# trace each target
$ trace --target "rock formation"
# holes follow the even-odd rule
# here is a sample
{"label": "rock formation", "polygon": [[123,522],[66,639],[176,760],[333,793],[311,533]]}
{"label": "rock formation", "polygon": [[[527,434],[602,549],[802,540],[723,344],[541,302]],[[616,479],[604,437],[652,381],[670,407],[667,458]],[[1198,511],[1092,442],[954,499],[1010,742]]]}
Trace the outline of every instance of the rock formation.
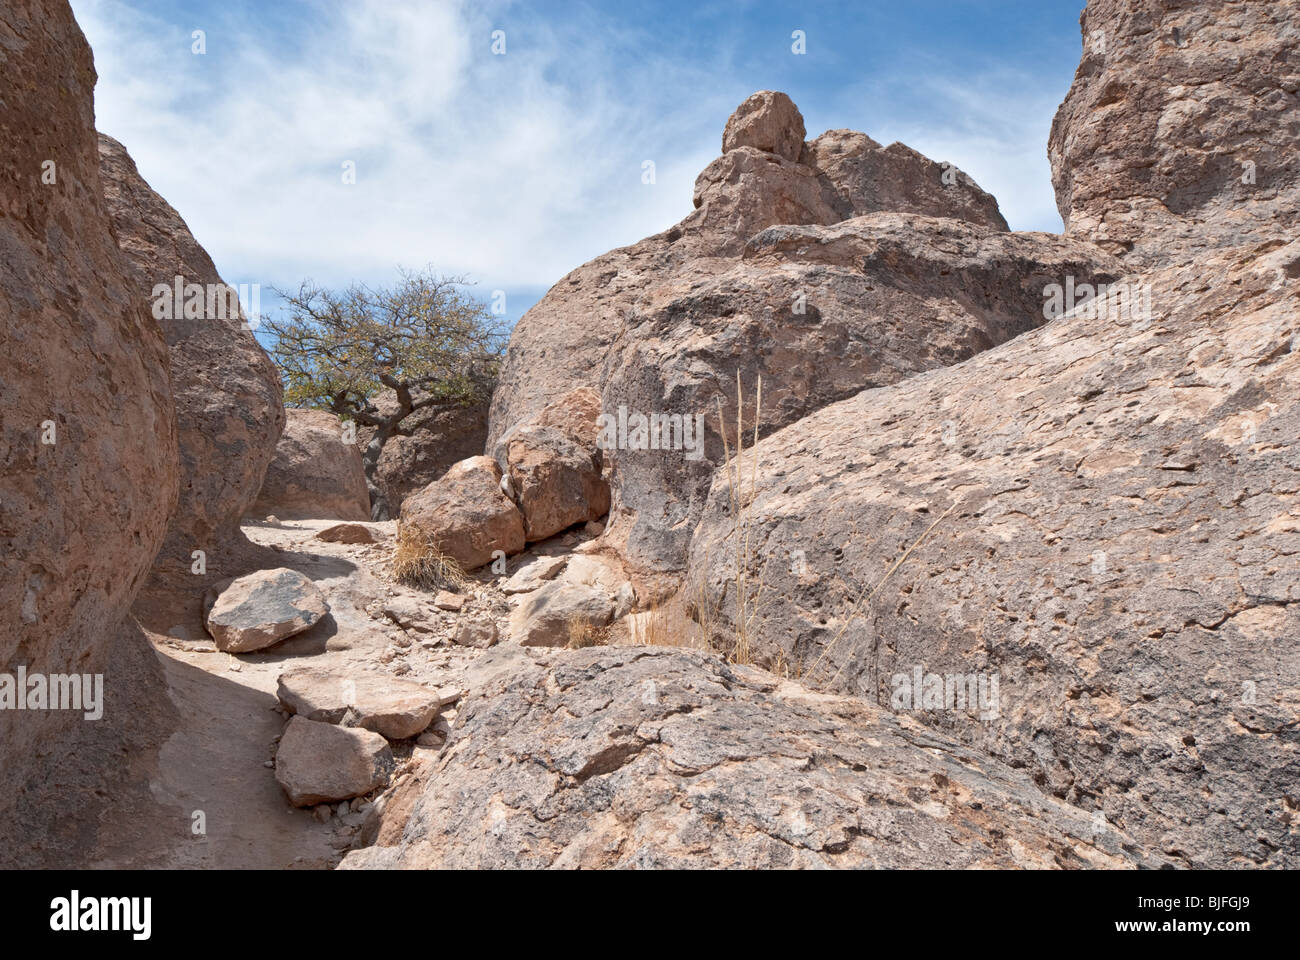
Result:
{"label": "rock formation", "polygon": [[279,374],[254,337],[239,306],[238,291],[222,281],[212,261],[175,210],[144,181],[123,145],[101,133],[98,140],[100,172],[104,185],[106,207],[118,244],[134,268],[135,295],[147,301],[167,340],[178,429],[181,468],[180,499],[172,515],[160,563],[183,568],[182,576],[189,577],[192,551],[201,549],[211,556],[239,533],[239,521],[257,496],[285,422]]}
{"label": "rock formation", "polygon": [[[734,447],[737,415],[753,425],[759,378],[763,389],[760,430],[765,435],[867,387],[883,386],[928,369],[954,364],[1044,322],[1042,287],[1067,274],[1105,283],[1118,278],[1118,264],[1095,246],[1045,234],[1009,234],[994,199],[953,167],[936,163],[900,144],[883,147],[863,134],[835,129],[805,144],[803,118],[786,95],[763,90],[744,102],[726,124],[722,155],[700,174],[695,189],[696,212],[671,230],[595,260],[562,280],[517,325],[494,402],[489,442],[496,444],[576,382],[600,393],[600,413],[618,420],[618,438],[604,453],[609,465],[613,503],[605,536],[646,596],[664,596],[678,583],[713,470],[725,458],[718,403]],[[636,440],[636,425],[659,421],[667,436]],[[737,411],[737,373],[745,409]]]}
{"label": "rock formation", "polygon": [[1248,249],[1253,240],[1286,236],[1300,202],[1300,118],[1297,107],[1300,73],[1295,3],[1176,2],[1172,0],[1090,0],[1081,20],[1084,50],[1075,80],[1053,123],[1049,144],[1058,203],[1069,236],[1092,241],[1130,260],[1135,268],[1187,258],[1202,250]]}
{"label": "rock formation", "polygon": [[370,519],[369,496],[360,454],[354,444],[345,441],[343,424],[336,415],[319,410],[289,409],[285,428],[258,495],[249,512],[258,517],[272,515],[282,518],[322,518],[365,521]]}
{"label": "rock formation", "polygon": [[754,669],[730,666],[718,657],[654,648],[611,648],[556,654],[497,647],[480,660],[473,681],[479,692],[463,705],[442,757],[385,809],[374,844],[347,855],[343,867],[470,868],[1110,867],[1158,866],[1161,859],[1142,855],[1122,832],[1095,823],[1084,811],[1043,795],[1030,778],[903,717],[851,698],[823,697]]}
{"label": "rock formation", "polygon": [[474,457],[456,464],[441,478],[406,500],[402,510],[401,522],[423,537],[431,549],[455,561],[463,570],[473,570],[491,562],[498,551],[507,557],[523,550],[525,542],[523,518],[515,504],[501,489],[502,473],[495,461],[487,457]]}
{"label": "rock formation", "polygon": [[[169,383],[167,346],[132,270],[114,241],[100,177],[93,109],[94,70],[91,53],[66,4],[16,0],[0,7],[0,88],[5,91],[0,133],[0,345],[4,399],[0,416],[0,673],[104,675],[105,716],[90,723],[77,710],[0,710],[0,759],[5,787],[0,796],[0,863],[11,865],[42,855],[57,862],[62,837],[95,820],[102,807],[103,779],[127,773],[122,754],[136,755],[154,717],[166,711],[152,654],[126,615],[164,537],[178,484],[176,424]],[[123,787],[114,799],[127,806],[134,791]]]}
{"label": "rock formation", "polygon": [[[1293,822],[1299,658],[1296,648],[1299,514],[1294,469],[1300,367],[1293,347],[1300,308],[1300,241],[1293,239],[1295,139],[1299,121],[1297,36],[1271,22],[1283,5],[1091,2],[1084,24],[1085,46],[1102,31],[1106,55],[1088,51],[1051,134],[1054,177],[1073,237],[1093,237],[1123,258],[1125,270],[1106,301],[1081,304],[1054,322],[968,360],[827,406],[759,443],[756,494],[746,505],[754,576],[763,580],[764,606],[753,640],[760,663],[789,662],[808,682],[890,704],[899,675],[993,673],[1000,677],[1006,705],[997,721],[977,724],[949,709],[921,709],[924,722],[1028,771],[1044,790],[1091,811],[1179,863],[1202,867],[1300,864]],[[721,473],[692,547],[692,574],[725,625],[735,623],[734,518]],[[1260,156],[1258,194],[1238,179],[1246,142]]]}

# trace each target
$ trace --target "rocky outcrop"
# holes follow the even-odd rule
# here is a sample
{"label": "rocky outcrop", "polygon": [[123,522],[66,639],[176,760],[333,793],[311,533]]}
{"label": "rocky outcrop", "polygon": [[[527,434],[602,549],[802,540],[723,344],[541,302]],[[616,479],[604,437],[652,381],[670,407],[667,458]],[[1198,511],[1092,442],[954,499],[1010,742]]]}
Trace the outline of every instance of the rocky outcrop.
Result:
{"label": "rocky outcrop", "polygon": [[611,648],[558,653],[499,648],[480,659],[447,746],[437,761],[414,779],[402,802],[392,799],[372,833],[378,844],[348,854],[342,867],[458,868],[759,867],[987,867],[1044,868],[1153,866],[1161,864],[1113,827],[1042,793],[1027,775],[985,757],[911,720],[854,699],[820,696],[752,669],[730,666],[717,657],[654,648]]}
{"label": "rocky outcrop", "polygon": [[[725,457],[718,404],[733,453],[736,445],[737,378],[740,373],[746,446],[751,443],[761,378],[760,435],[766,435],[868,387],[884,386],[929,369],[955,364],[1044,323],[1044,288],[1073,276],[1103,283],[1119,277],[1118,265],[1092,247],[1046,234],[1011,234],[951,219],[875,213],[832,226],[773,226],[751,238],[740,262],[719,274],[708,265],[688,269],[656,290],[607,357],[606,413],[619,421],[619,438],[606,455],[611,460],[614,498],[605,540],[620,551],[636,579],[654,594],[657,580],[671,582],[681,568],[715,468]],[[636,418],[670,417],[664,436],[637,445],[634,433]]]}
{"label": "rocky outcrop", "polygon": [[125,148],[113,138],[99,134],[98,151],[106,205],[117,242],[132,265],[137,295],[146,299],[167,340],[178,429],[181,469],[179,502],[171,517],[160,563],[180,567],[187,577],[194,549],[212,555],[225,541],[239,537],[239,521],[257,496],[285,422],[279,374],[254,337],[239,306],[238,290],[223,283],[212,261],[174,209],[145,182]]}
{"label": "rocky outcrop", "polygon": [[[899,144],[883,147],[864,135],[836,129],[804,144],[802,119],[787,96],[763,91],[745,102],[727,124],[722,154],[696,180],[696,212],[670,231],[592,262],[562,281],[517,325],[494,404],[491,437],[497,445],[575,382],[600,392],[600,416],[617,428],[602,445],[612,491],[606,543],[618,551],[646,597],[663,596],[676,586],[713,470],[725,456],[719,411],[734,445],[737,414],[753,429],[758,381],[763,380],[759,435],[767,435],[828,404],[936,367],[955,364],[1044,322],[1043,288],[1070,275],[1102,283],[1118,277],[1118,265],[1094,246],[1044,234],[1009,234],[993,199],[953,167],[936,163]],[[737,411],[737,374],[746,410]]]}
{"label": "rocky outcrop", "polygon": [[1069,236],[1093,241],[1140,266],[1185,261],[1207,249],[1246,246],[1286,234],[1300,205],[1300,98],[1300,44],[1295,3],[1179,2],[1175,0],[1090,0],[1081,18],[1084,51],[1074,82],[1052,126],[1049,148],[1058,203]]}
{"label": "rocky outcrop", "polygon": [[416,532],[431,549],[453,560],[464,570],[473,570],[491,562],[498,551],[507,556],[522,552],[525,542],[523,518],[515,504],[501,489],[502,471],[493,459],[479,456],[457,463],[441,478],[405,501],[400,523]]}
{"label": "rocky outcrop", "polygon": [[319,410],[289,409],[284,433],[276,447],[275,457],[267,470],[261,490],[250,512],[259,518],[267,515],[297,519],[308,518],[365,521],[370,519],[369,496],[360,454],[354,444],[345,441],[343,425],[336,415]]}
{"label": "rocky outcrop", "polygon": [[673,228],[597,258],[564,277],[516,324],[492,404],[488,449],[513,426],[532,417],[557,397],[581,385],[600,391],[609,380],[605,356],[661,284],[671,282],[683,268],[693,264],[705,274],[724,272],[754,234],[773,225],[835,224],[860,213],[890,211],[952,217],[995,229],[1006,230],[993,199],[957,169],[936,164],[897,144],[883,150],[867,137],[834,130],[805,145],[802,117],[786,95],[764,90],[747,99],[729,121],[723,139],[723,154],[701,173],[694,190],[695,211]]}
{"label": "rocky outcrop", "polygon": [[[386,520],[398,516],[405,499],[439,479],[453,464],[484,453],[488,429],[489,402],[485,400],[477,404],[421,412],[411,417],[412,425],[403,425],[403,429],[410,429],[410,436],[401,434],[390,437],[384,445],[376,465],[374,478],[379,497],[372,495],[372,508],[379,503],[385,504],[387,516],[373,516],[374,520]],[[391,392],[375,401],[381,413],[396,409],[396,401]],[[358,448],[364,451],[374,434],[374,428],[358,428]]]}
{"label": "rocky outcrop", "polygon": [[[176,427],[169,382],[167,346],[138,282],[114,240],[101,184],[93,117],[94,70],[91,53],[66,3],[15,1],[0,7],[0,249],[0,386],[0,673],[102,675],[105,715],[92,723],[78,710],[0,710],[0,762],[6,789],[0,792],[0,863],[10,864],[40,855],[43,866],[70,864],[92,838],[107,781],[125,774],[124,754],[147,766],[141,741],[168,707],[159,692],[158,664],[126,614],[165,534],[178,483]],[[124,787],[112,796],[126,804],[136,795]]]}
{"label": "rocky outcrop", "polygon": [[[1290,30],[1272,30],[1263,21],[1280,5],[1103,3],[1090,4],[1084,36],[1105,32],[1105,60],[1089,52],[1052,132],[1055,178],[1075,236],[1087,236],[1089,220],[1109,224],[1125,270],[1105,300],[1078,305],[1059,319],[967,361],[827,406],[761,442],[745,522],[753,582],[762,581],[763,607],[747,637],[760,664],[784,664],[817,687],[852,691],[893,709],[913,709],[926,724],[1028,772],[1045,790],[1093,813],[1185,866],[1300,865],[1294,822],[1300,659],[1294,645],[1300,595],[1300,507],[1294,475],[1300,365],[1293,347],[1300,308],[1300,245],[1282,226],[1297,213],[1284,188],[1254,204],[1214,174],[1239,147],[1233,111],[1242,106],[1243,132],[1264,155],[1294,140],[1295,94],[1273,89],[1247,105],[1247,92],[1297,68]],[[722,645],[735,643],[737,524],[721,473],[691,548],[691,573]],[[1004,696],[999,716],[978,723],[940,697],[901,697],[920,676],[997,676]]]}

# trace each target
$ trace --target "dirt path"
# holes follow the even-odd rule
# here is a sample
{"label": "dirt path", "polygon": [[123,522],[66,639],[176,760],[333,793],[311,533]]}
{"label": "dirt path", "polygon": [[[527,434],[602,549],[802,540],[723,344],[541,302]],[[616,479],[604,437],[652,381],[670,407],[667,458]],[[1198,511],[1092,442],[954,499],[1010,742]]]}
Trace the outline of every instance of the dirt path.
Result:
{"label": "dirt path", "polygon": [[[379,542],[373,545],[348,545],[319,541],[314,535],[336,521],[289,521],[244,526],[245,533],[255,544],[275,551],[281,565],[305,573],[324,592],[331,613],[310,630],[263,652],[236,657],[217,651],[197,620],[176,624],[190,640],[149,633],[164,669],[169,695],[180,716],[180,725],[161,748],[149,790],[163,812],[156,830],[136,831],[138,838],[97,867],[329,868],[337,863],[367,819],[364,809],[318,820],[325,810],[295,809],[287,803],[270,762],[286,721],[275,696],[277,677],[288,668],[307,665],[395,676],[439,687],[462,689],[465,669],[481,652],[450,642],[459,616],[504,622],[508,608],[489,575],[471,583],[464,589],[465,609],[460,614],[435,609],[432,594],[395,585],[386,571],[394,524],[366,524]],[[425,619],[404,629],[383,613],[393,603],[414,605]],[[398,762],[435,755],[436,750],[406,742],[393,745]],[[205,832],[194,831],[200,813]]]}

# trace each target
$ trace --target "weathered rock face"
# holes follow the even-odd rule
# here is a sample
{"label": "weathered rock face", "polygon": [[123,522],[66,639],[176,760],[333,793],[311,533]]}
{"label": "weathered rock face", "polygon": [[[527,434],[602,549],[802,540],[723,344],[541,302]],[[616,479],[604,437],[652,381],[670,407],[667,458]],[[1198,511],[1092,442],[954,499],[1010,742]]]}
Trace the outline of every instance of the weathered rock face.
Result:
{"label": "weathered rock face", "polygon": [[402,510],[401,522],[418,530],[434,549],[453,559],[465,570],[472,570],[491,562],[495,551],[501,550],[508,556],[521,552],[525,544],[523,519],[515,503],[500,490],[502,474],[494,459],[480,456],[457,463],[440,479],[406,500]]}
{"label": "weathered rock face", "polygon": [[[1295,473],[1300,367],[1293,345],[1300,308],[1300,242],[1274,232],[1271,205],[1291,204],[1284,191],[1260,207],[1233,201],[1232,191],[1202,194],[1220,157],[1239,146],[1225,111],[1263,75],[1294,74],[1296,58],[1275,59],[1277,35],[1295,37],[1293,6],[1287,30],[1231,27],[1279,5],[1216,3],[1189,5],[1092,3],[1084,30],[1107,33],[1106,63],[1086,63],[1052,133],[1063,209],[1129,229],[1120,249],[1131,267],[1166,262],[1122,277],[1123,291],[1149,290],[1150,316],[1123,309],[1118,299],[1085,307],[971,360],[829,405],[761,442],[748,536],[766,602],[753,641],[760,663],[783,661],[813,685],[854,691],[897,710],[909,675],[997,676],[1004,696],[1000,715],[986,723],[923,698],[919,718],[994,756],[1024,767],[1045,790],[1095,813],[1176,861],[1191,866],[1300,866],[1294,821],[1300,651],[1290,640],[1300,628],[1300,510]],[[691,582],[700,582],[727,635],[735,620],[734,522],[720,475],[692,546]],[[1246,110],[1248,137],[1261,151],[1294,141],[1293,108],[1269,93]],[[1207,162],[1190,180],[1176,216],[1161,168]],[[1130,216],[1106,186],[1128,183],[1161,201],[1134,203]],[[1212,63],[1234,65],[1230,77],[1169,90]],[[1161,32],[1192,21],[1203,24],[1182,46],[1160,42]],[[1123,81],[1129,44],[1141,78]],[[1188,110],[1209,139],[1189,140]],[[1112,82],[1091,77],[1095,70],[1122,71]],[[1173,159],[1186,143],[1207,145]]]}
{"label": "weathered rock face", "polygon": [[[1010,235],[993,199],[964,175],[897,144],[884,148],[864,135],[839,129],[803,144],[803,120],[785,95],[763,91],[746,101],[727,124],[723,154],[703,171],[695,184],[695,212],[670,231],[601,258],[564,279],[517,325],[494,404],[490,441],[498,443],[575,383],[601,390],[601,414],[618,422],[618,435],[604,450],[612,491],[607,537],[647,596],[663,595],[674,587],[714,468],[725,455],[717,418],[720,399],[734,446],[738,372],[751,407],[760,375],[763,381],[762,434],[770,433],[829,403],[937,366],[956,363],[1043,322],[1043,286],[1070,274],[1102,280],[1115,277],[1115,265],[1095,247],[1045,235]],[[636,422],[667,430],[668,437],[637,439]]]}
{"label": "weathered rock face", "polygon": [[261,490],[250,512],[256,516],[274,515],[281,518],[324,518],[365,521],[370,519],[369,498],[361,456],[355,445],[345,441],[342,422],[333,414],[319,410],[289,409],[284,433],[276,447],[275,457],[267,470]]}
{"label": "weathered rock face", "polygon": [[312,627],[329,612],[328,603],[310,578],[294,570],[281,568],[255,572],[215,586],[211,592],[211,603],[205,611],[205,625],[220,650],[232,653],[251,652],[265,648]]}
{"label": "weathered rock face", "polygon": [[754,670],[729,666],[717,657],[653,648],[611,648],[555,653],[499,648],[480,660],[444,753],[406,802],[386,806],[376,846],[348,854],[343,867],[693,867],[1118,867],[1159,864],[1112,827],[1041,793],[1027,776],[902,717],[854,699],[823,697]]}
{"label": "weathered rock face", "polygon": [[720,274],[706,266],[685,270],[649,295],[607,357],[606,413],[612,418],[675,415],[666,438],[637,447],[631,426],[606,455],[611,462],[615,494],[606,539],[618,548],[638,580],[652,589],[656,577],[670,579],[684,567],[687,547],[716,465],[725,458],[718,416],[719,400],[733,453],[736,445],[736,373],[741,373],[747,446],[752,442],[758,380],[762,378],[761,435],[766,435],[865,388],[890,384],[925,370],[957,363],[1044,323],[1044,288],[1072,276],[1103,283],[1118,277],[1119,265],[1091,246],[1044,234],[1012,234],[950,219],[875,213],[832,226],[770,227],[750,239],[742,260]]}
{"label": "weathered rock face", "polygon": [[[381,498],[372,498],[372,507],[382,500],[391,516],[375,516],[376,521],[398,516],[406,498],[439,478],[456,462],[483,454],[487,438],[489,402],[485,401],[471,406],[452,408],[414,417],[419,423],[410,436],[393,436],[385,443],[376,468],[375,479]],[[373,428],[360,428],[358,432],[358,447],[363,451],[374,433]],[[378,405],[382,411],[389,402],[380,397]]]}
{"label": "weathered rock face", "polygon": [[[178,428],[181,465],[180,500],[170,522],[162,562],[177,561],[188,569],[191,552],[199,548],[210,554],[225,540],[239,535],[239,521],[257,496],[285,422],[280,380],[276,369],[254,337],[240,311],[237,290],[223,283],[212,261],[174,209],[145,182],[122,144],[100,133],[97,147],[106,206],[118,244],[133,266],[136,295],[147,300],[167,339]],[[179,299],[175,295],[176,277],[182,277],[182,287],[199,286]],[[154,295],[156,286],[169,292],[160,298]]]}
{"label": "weathered rock face", "polygon": [[[91,53],[66,4],[17,0],[0,7],[0,89],[4,90],[0,127],[0,354],[0,583],[0,672],[11,674],[21,665],[33,673],[101,673],[120,710],[137,694],[136,683],[156,681],[157,663],[123,669],[123,657],[110,651],[121,635],[132,645],[145,642],[127,621],[127,612],[163,538],[176,498],[178,466],[166,343],[112,235],[103,197],[93,122],[94,72]],[[32,805],[41,790],[71,783],[110,755],[67,752],[72,737],[80,736],[121,757],[105,731],[83,735],[83,713],[70,710],[2,711],[0,715],[0,759],[6,787],[0,799],[0,860],[10,862],[10,849],[30,846],[31,837],[9,838],[9,804]],[[101,723],[116,733],[120,717],[110,714]],[[78,816],[64,807],[65,822]]]}
{"label": "weathered rock face", "polygon": [[601,390],[609,380],[605,356],[657,289],[691,264],[704,274],[725,272],[755,233],[774,225],[834,224],[862,213],[889,211],[951,217],[1005,231],[994,200],[960,172],[934,163],[897,144],[883,149],[868,138],[848,131],[832,131],[804,145],[802,117],[786,95],[764,91],[749,98],[727,123],[723,154],[703,171],[695,184],[694,212],[669,230],[597,258],[564,278],[516,324],[492,406],[487,449],[512,427],[532,417],[557,397],[579,385]]}
{"label": "weathered rock face", "polygon": [[840,129],[828,131],[807,144],[800,162],[819,171],[834,187],[834,196],[829,201],[840,220],[883,211],[902,211],[929,216],[953,218],[1004,232],[1008,227],[993,197],[978,187],[970,177],[948,164],[939,164],[901,143],[883,146],[861,132]]}
{"label": "weathered rock face", "polygon": [[276,758],[276,778],[291,803],[300,807],[345,800],[368,793],[386,783],[395,765],[388,742],[379,734],[363,729],[347,728],[294,716],[290,720],[280,743]]}
{"label": "weathered rock face", "polygon": [[1300,202],[1300,96],[1300,40],[1295,3],[1181,2],[1177,0],[1090,0],[1081,19],[1084,52],[1074,83],[1053,124],[1049,146],[1059,207],[1070,236],[1091,240],[1142,265],[1174,262],[1207,248],[1242,245],[1287,235]]}

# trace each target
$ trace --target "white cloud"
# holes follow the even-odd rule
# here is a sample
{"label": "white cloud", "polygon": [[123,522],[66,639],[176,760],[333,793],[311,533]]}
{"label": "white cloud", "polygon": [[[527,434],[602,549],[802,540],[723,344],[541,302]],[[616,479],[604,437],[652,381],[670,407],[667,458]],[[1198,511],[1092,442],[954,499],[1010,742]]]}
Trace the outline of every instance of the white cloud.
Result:
{"label": "white cloud", "polygon": [[[581,7],[555,18],[528,6],[436,2],[407,5],[377,0],[295,6],[298,20],[278,8],[260,8],[261,23],[242,18],[237,7],[219,7],[201,23],[169,21],[136,9],[128,0],[72,0],[97,59],[97,124],[126,145],[146,179],[179,210],[229,282],[287,286],[308,275],[326,284],[393,279],[396,264],[469,274],[483,287],[536,292],[594,255],[666,228],[690,212],[693,179],[719,149],[721,126],[745,77],[726,41],[708,58],[673,56],[673,43],[620,31]],[[853,101],[842,95],[816,105],[833,126],[854,126],[885,142],[897,138],[929,155],[956,163],[997,196],[1013,228],[1059,229],[1043,152],[1054,106],[1015,75],[945,80],[933,73],[907,110],[887,110],[867,124],[841,108]],[[207,55],[192,55],[190,30],[206,29]],[[506,30],[507,54],[491,55],[491,30]],[[357,185],[340,182],[344,160],[356,161]],[[657,184],[641,183],[641,164],[655,160]],[[873,80],[880,103],[893,99]]]}

